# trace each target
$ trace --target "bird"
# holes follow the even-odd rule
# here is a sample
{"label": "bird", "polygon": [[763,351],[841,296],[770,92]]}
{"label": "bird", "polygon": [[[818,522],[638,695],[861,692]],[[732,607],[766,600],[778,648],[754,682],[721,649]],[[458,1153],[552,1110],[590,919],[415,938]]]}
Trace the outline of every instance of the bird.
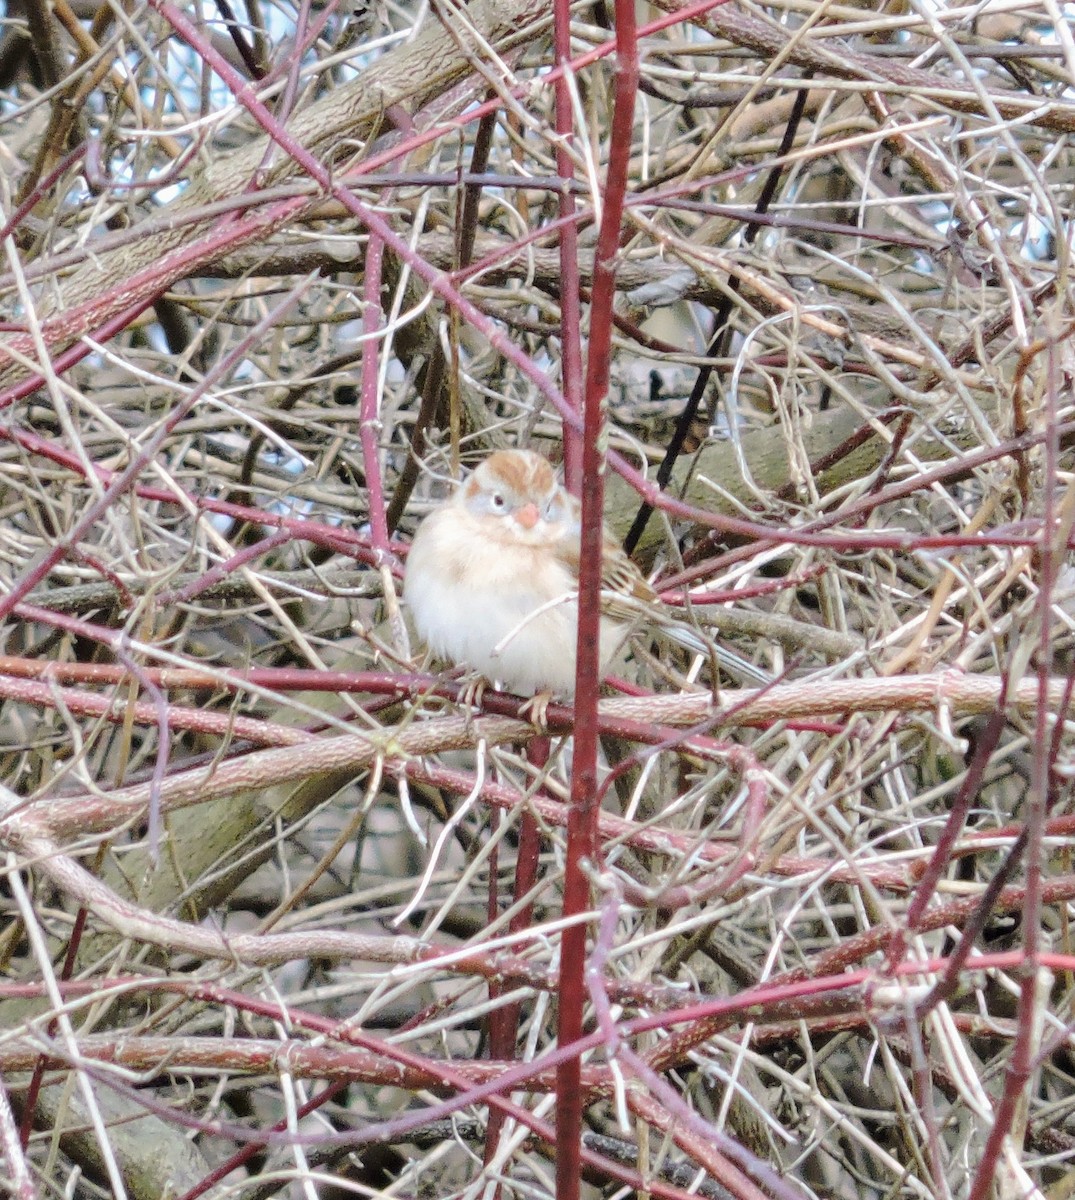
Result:
{"label": "bird", "polygon": [[[571,701],[575,691],[581,516],[581,503],[560,484],[552,464],[539,453],[524,449],[498,450],[482,461],[448,500],[429,513],[417,527],[407,558],[403,595],[418,633],[433,654],[522,696],[551,695]],[[715,648],[694,630],[671,616],[641,572],[605,527],[602,554],[602,612],[599,637],[599,658],[602,677],[622,644],[641,620],[653,621],[696,652],[713,653]],[[720,662],[740,668],[756,682],[769,679],[756,667],[721,647]]]}

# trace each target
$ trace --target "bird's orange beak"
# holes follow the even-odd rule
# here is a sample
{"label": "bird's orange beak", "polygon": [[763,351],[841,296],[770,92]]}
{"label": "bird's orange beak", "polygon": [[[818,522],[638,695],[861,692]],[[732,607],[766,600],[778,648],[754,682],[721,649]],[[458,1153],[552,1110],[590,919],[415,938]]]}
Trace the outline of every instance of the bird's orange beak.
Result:
{"label": "bird's orange beak", "polygon": [[537,505],[531,502],[523,505],[515,512],[515,519],[517,523],[527,530],[533,529],[537,523],[540,517],[539,511]]}

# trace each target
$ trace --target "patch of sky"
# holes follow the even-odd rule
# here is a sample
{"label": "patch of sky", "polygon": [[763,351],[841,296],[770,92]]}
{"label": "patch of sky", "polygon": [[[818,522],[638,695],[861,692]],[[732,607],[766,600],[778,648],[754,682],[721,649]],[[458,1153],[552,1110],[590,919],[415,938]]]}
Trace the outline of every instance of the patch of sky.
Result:
{"label": "patch of sky", "polygon": [[1017,222],[1013,228],[1012,235],[1013,239],[1019,242],[1022,256],[1032,262],[1042,262],[1051,261],[1056,258],[1057,246],[1055,231],[1050,222],[1036,214],[1029,214],[1024,219]]}

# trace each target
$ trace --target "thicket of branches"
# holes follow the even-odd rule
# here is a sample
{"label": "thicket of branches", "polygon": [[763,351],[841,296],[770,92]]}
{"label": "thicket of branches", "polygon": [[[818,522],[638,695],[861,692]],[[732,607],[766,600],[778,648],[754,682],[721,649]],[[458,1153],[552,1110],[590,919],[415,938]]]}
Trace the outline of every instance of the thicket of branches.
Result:
{"label": "thicket of branches", "polygon": [[[1075,171],[1075,32],[1056,3],[681,3],[633,6],[509,0],[360,5],[11,2],[0,36],[0,316],[0,768],[3,858],[0,1005],[0,1185],[18,1196],[559,1196],[912,1197],[1066,1195],[1074,1150],[1070,685],[1073,617],[1070,209]],[[604,692],[551,708],[546,739],[512,698],[489,690],[470,713],[457,675],[423,658],[397,597],[414,524],[467,468],[498,446],[537,447],[579,483],[608,362],[606,518],[669,604],[772,680],[759,690],[649,637],[636,639]],[[596,710],[603,748],[590,846],[572,823],[572,785]]]}

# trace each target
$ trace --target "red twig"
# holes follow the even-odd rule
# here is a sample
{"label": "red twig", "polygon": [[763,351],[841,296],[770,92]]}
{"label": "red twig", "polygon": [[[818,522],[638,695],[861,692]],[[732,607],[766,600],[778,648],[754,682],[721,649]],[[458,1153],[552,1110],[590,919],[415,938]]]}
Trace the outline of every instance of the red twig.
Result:
{"label": "red twig", "polygon": [[[616,261],[628,178],[639,67],[634,0],[615,0],[617,57],[612,125],[592,293],[583,421],[582,501],[576,689],[576,722],[563,902],[565,917],[582,913],[589,905],[588,865],[596,863],[598,852],[598,704],[600,680],[600,645],[606,413],[612,335]],[[556,1180],[558,1200],[578,1200],[581,1179],[582,1096],[580,1086],[581,1059],[574,1055],[558,1067],[557,1147]],[[560,1049],[569,1048],[581,1037],[585,999],[583,972],[586,954],[586,927],[572,924],[562,935],[560,957],[560,1002],[557,1039]]]}
{"label": "red twig", "polygon": [[[1016,1017],[1017,1032],[1006,1072],[1005,1084],[969,1195],[971,1200],[984,1200],[994,1186],[1005,1141],[1012,1137],[1026,1089],[1030,1086],[1042,1037],[1042,1026],[1053,979],[1042,963],[1042,912],[1044,905],[1046,859],[1045,834],[1052,769],[1049,753],[1054,744],[1049,727],[1048,704],[1036,714],[1030,783],[1024,804],[1026,852],[1026,904],[1021,916],[1024,958],[1020,965],[1019,1000]],[[1037,679],[1040,698],[1045,695],[1053,657],[1051,638],[1051,609],[1074,519],[1070,503],[1061,507],[1060,450],[1057,416],[1060,370],[1055,339],[1049,339],[1046,395],[1042,521],[1044,533],[1038,548],[1037,633]]]}
{"label": "red twig", "polygon": [[[559,237],[560,273],[561,384],[567,404],[581,413],[583,404],[581,329],[582,316],[580,296],[578,229],[575,198],[571,189],[565,186],[559,198],[559,211],[562,224]],[[570,8],[569,0],[554,0],[554,55],[561,72],[555,81],[555,127],[559,139],[556,149],[557,172],[564,181],[574,181],[574,165],[566,144],[574,136],[574,121],[568,76],[571,53]],[[583,478],[583,453],[577,430],[565,423],[563,433],[565,482],[569,490],[576,495],[581,494]]]}

